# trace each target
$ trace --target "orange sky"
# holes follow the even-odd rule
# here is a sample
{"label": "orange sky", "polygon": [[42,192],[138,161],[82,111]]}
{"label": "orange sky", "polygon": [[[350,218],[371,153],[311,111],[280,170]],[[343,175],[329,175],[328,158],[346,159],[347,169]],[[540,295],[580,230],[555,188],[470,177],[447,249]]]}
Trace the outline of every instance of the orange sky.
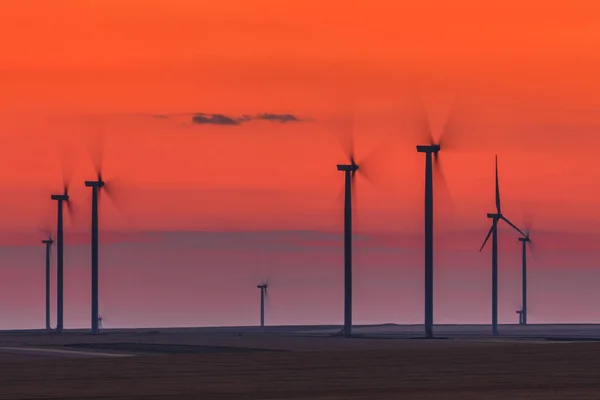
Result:
{"label": "orange sky", "polygon": [[[523,210],[534,208],[538,226],[548,229],[590,229],[579,222],[585,218],[599,220],[597,182],[600,176],[592,151],[600,142],[596,127],[600,122],[600,55],[600,19],[595,2],[519,2],[425,1],[410,5],[394,1],[347,2],[321,1],[233,1],[83,0],[43,1],[24,0],[4,5],[0,20],[0,35],[6,39],[0,51],[0,131],[4,139],[0,185],[15,195],[2,198],[0,206],[12,206],[12,212],[1,215],[6,226],[32,230],[54,216],[54,206],[45,196],[61,187],[60,148],[66,143],[75,152],[73,197],[84,213],[90,203],[82,181],[94,174],[84,148],[92,126],[78,123],[80,114],[103,114],[108,122],[105,156],[106,177],[118,176],[128,183],[126,211],[104,210],[104,227],[163,229],[204,228],[331,228],[338,225],[342,177],[334,165],[345,160],[331,127],[349,98],[355,101],[358,154],[368,153],[381,139],[393,134],[378,165],[379,190],[361,181],[358,207],[363,208],[357,222],[364,229],[420,229],[424,158],[413,150],[418,137],[399,121],[400,110],[406,104],[407,82],[420,82],[438,130],[455,92],[459,94],[464,106],[456,152],[441,154],[456,208],[439,223],[443,228],[486,227],[485,213],[493,207],[493,153],[500,155],[502,193],[507,215],[520,224]],[[175,113],[199,112],[227,114],[286,113],[313,118],[314,122],[280,124],[253,122],[241,126],[183,127],[176,123],[131,114]]]}
{"label": "orange sky", "polygon": [[[405,118],[412,88],[419,86],[438,133],[454,98],[458,107],[452,145],[440,154],[454,205],[438,190],[436,201],[436,322],[489,321],[489,252],[476,252],[490,224],[484,215],[493,210],[493,154],[499,155],[503,213],[520,226],[526,214],[534,215],[537,255],[531,258],[531,311],[535,321],[588,321],[596,317],[597,235],[563,233],[596,230],[600,219],[596,149],[600,144],[600,18],[597,1],[541,1],[423,0],[418,1],[242,0],[21,0],[3,2],[0,14],[0,160],[0,240],[3,275],[0,304],[24,304],[4,310],[11,327],[39,323],[42,311],[41,228],[53,228],[56,212],[48,194],[62,190],[61,151],[72,154],[72,196],[77,216],[66,236],[67,326],[88,326],[90,192],[82,184],[94,174],[86,149],[98,125],[86,117],[99,116],[106,122],[105,179],[119,178],[120,209],[102,199],[101,229],[144,230],[342,230],[342,176],[334,166],[346,160],[339,141],[344,135],[341,119],[353,103],[358,161],[383,142],[383,149],[369,168],[379,184],[357,181],[356,230],[405,232],[375,237],[372,248],[356,239],[357,322],[422,321],[422,240],[424,156],[414,150],[421,138]],[[274,269],[273,302],[280,312],[273,322],[336,321],[341,314],[341,235],[307,234],[309,245],[278,231],[250,234],[261,239],[259,245],[243,234],[157,233],[141,245],[103,232],[102,260],[101,309],[115,325],[254,323],[257,308],[244,299],[257,299],[255,271],[266,266]],[[519,251],[515,233],[501,230],[501,320],[513,322],[519,301]],[[156,119],[151,114],[214,113],[231,116],[287,113],[312,120],[283,124],[257,120],[236,126],[183,126],[191,117]]]}

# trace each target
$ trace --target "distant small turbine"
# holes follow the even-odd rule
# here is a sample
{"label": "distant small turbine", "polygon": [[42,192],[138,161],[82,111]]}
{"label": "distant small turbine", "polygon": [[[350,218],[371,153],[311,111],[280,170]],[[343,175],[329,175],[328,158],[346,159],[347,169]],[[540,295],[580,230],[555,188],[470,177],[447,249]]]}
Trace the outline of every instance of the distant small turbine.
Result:
{"label": "distant small turbine", "polygon": [[495,161],[495,187],[496,213],[488,213],[487,218],[492,219],[492,225],[479,251],[481,252],[485,246],[490,236],[492,236],[492,328],[493,336],[498,336],[498,248],[497,225],[500,220],[503,220],[522,235],[526,236],[523,232],[512,223],[502,214],[501,209],[499,186],[497,155]]}
{"label": "distant small turbine", "polygon": [[41,241],[46,245],[45,276],[45,292],[46,296],[45,301],[46,301],[45,306],[46,322],[45,326],[47,331],[51,331],[50,310],[50,305],[51,303],[50,298],[51,276],[51,247],[54,242],[50,236],[47,237],[49,238]]}
{"label": "distant small turbine", "polygon": [[531,246],[530,232],[526,231],[526,235],[517,239],[522,243],[522,304],[521,308],[518,312],[519,316],[519,325],[527,325],[527,246]]}
{"label": "distant small turbine", "polygon": [[268,289],[268,283],[264,283],[256,286],[260,289],[260,326],[264,328],[265,314],[265,299],[267,298],[268,294],[267,287]]}

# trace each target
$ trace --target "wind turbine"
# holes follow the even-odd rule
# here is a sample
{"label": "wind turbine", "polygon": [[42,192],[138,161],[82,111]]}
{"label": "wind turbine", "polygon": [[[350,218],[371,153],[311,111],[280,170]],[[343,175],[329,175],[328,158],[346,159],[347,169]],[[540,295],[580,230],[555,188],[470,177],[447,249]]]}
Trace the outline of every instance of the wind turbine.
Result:
{"label": "wind turbine", "polygon": [[91,289],[91,319],[92,333],[96,334],[99,333],[98,322],[98,252],[98,190],[104,186],[104,181],[103,181],[100,173],[98,173],[96,181],[85,181],[85,187],[92,187],[92,222],[91,245],[91,278],[92,282]]}
{"label": "wind turbine", "polygon": [[423,136],[427,138],[429,144],[416,146],[417,152],[425,154],[425,194],[424,198],[425,246],[425,288],[424,292],[425,296],[425,310],[424,314],[425,338],[433,338],[433,292],[434,268],[433,263],[434,203],[433,176],[434,170],[441,185],[447,190],[447,186],[438,161],[438,154],[442,148],[442,138],[446,137],[450,126],[451,114],[448,115],[447,121],[437,141],[433,137],[429,124],[428,118],[425,108],[419,109],[419,124],[418,128]]}
{"label": "wind turbine", "polygon": [[42,240],[42,243],[46,245],[45,276],[45,286],[46,294],[45,298],[46,304],[45,310],[46,318],[46,322],[45,326],[47,331],[51,331],[50,310],[50,302],[51,270],[51,247],[54,242],[50,235],[48,235],[48,239]]}
{"label": "wind turbine", "polygon": [[498,248],[497,225],[501,219],[525,237],[526,235],[502,214],[500,198],[498,172],[498,159],[496,155],[495,160],[495,193],[496,213],[488,213],[487,218],[492,219],[492,225],[479,251],[481,252],[485,246],[491,235],[492,237],[492,328],[493,336],[498,336],[498,253]]}
{"label": "wind turbine", "polygon": [[[103,147],[103,143],[97,143],[98,147],[92,150],[96,151],[93,158],[94,166],[96,173],[96,180],[92,181],[85,181],[85,186],[92,188],[92,205],[91,236],[91,329],[93,334],[99,334],[99,301],[98,282],[99,278],[98,261],[98,252],[99,246],[98,242],[99,232],[98,210],[100,191],[111,197],[110,186],[102,178],[102,169]],[[103,140],[103,136],[98,139]]]}
{"label": "wind turbine", "polygon": [[63,331],[64,323],[63,313],[64,303],[64,279],[63,250],[64,246],[63,239],[63,204],[66,204],[68,213],[71,213],[72,211],[68,190],[69,184],[65,177],[64,181],[62,194],[51,194],[51,200],[57,201],[58,210],[57,219],[57,233],[56,237],[57,257],[57,314],[56,331],[60,333]]}
{"label": "wind turbine", "polygon": [[267,281],[264,283],[256,286],[260,289],[260,326],[264,328],[265,306],[265,301],[268,296],[268,290],[267,292],[268,285]]}
{"label": "wind turbine", "polygon": [[[344,262],[344,318],[343,335],[347,337],[351,337],[352,325],[352,201],[353,195],[352,188],[355,183],[355,174],[359,169],[359,165],[355,162],[353,130],[350,130],[349,147],[346,149],[349,160],[349,164],[337,164],[337,171],[343,171],[345,176],[344,181]],[[361,170],[363,177],[368,178],[366,174]]]}
{"label": "wind turbine", "polygon": [[517,239],[522,243],[522,305],[521,309],[516,312],[519,314],[519,325],[527,325],[527,248],[528,244],[531,248],[532,243],[530,237],[530,233],[527,229],[524,236]]}

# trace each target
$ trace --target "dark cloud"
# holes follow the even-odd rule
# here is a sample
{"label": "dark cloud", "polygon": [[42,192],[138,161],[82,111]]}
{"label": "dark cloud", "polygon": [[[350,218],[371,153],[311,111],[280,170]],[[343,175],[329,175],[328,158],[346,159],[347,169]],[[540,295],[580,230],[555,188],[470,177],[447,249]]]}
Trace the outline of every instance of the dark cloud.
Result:
{"label": "dark cloud", "polygon": [[230,117],[222,114],[209,114],[199,113],[192,116],[192,123],[197,124],[227,125],[238,125],[245,120],[242,119]]}
{"label": "dark cloud", "polygon": [[237,126],[248,122],[262,120],[281,123],[289,123],[305,121],[312,121],[309,119],[304,119],[291,114],[282,114],[264,113],[253,115],[246,114],[241,116],[235,116],[222,114],[202,113],[181,113],[177,114],[168,114],[154,115],[155,118],[162,119],[177,119],[180,117],[184,117],[186,121],[181,121],[182,125],[188,126],[195,125],[216,125]]}
{"label": "dark cloud", "polygon": [[260,114],[255,118],[257,119],[268,120],[268,121],[284,123],[291,122],[299,122],[300,120],[299,118],[293,115],[289,114],[275,114],[263,113],[265,114]]}

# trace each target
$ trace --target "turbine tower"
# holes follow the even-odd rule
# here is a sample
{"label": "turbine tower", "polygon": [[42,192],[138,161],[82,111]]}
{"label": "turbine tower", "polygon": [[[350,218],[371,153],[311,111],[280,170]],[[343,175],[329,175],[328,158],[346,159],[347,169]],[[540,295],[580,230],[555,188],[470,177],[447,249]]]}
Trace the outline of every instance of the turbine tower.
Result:
{"label": "turbine tower", "polygon": [[265,300],[268,295],[268,290],[267,292],[268,284],[269,283],[264,283],[256,286],[260,289],[260,326],[264,328],[265,312]]}
{"label": "turbine tower", "polygon": [[492,219],[492,225],[479,251],[481,252],[485,246],[491,235],[492,237],[492,330],[493,336],[498,336],[498,247],[497,226],[499,221],[502,220],[519,232],[523,236],[527,236],[502,214],[500,198],[498,172],[498,161],[496,155],[495,160],[495,193],[496,213],[488,213],[487,218]]}
{"label": "turbine tower", "polygon": [[350,336],[352,327],[352,193],[351,189],[355,174],[359,167],[355,162],[353,155],[350,158],[350,164],[337,164],[337,171],[343,171],[345,175],[344,182],[345,182],[344,191],[344,325],[343,332],[345,336]]}
{"label": "turbine tower", "polygon": [[526,235],[517,239],[522,243],[522,305],[520,310],[518,311],[519,315],[519,325],[527,325],[527,245],[531,246],[530,232],[526,231]]}
{"label": "turbine tower", "polygon": [[50,301],[51,278],[51,247],[54,242],[49,234],[48,239],[42,240],[42,243],[46,245],[45,276],[45,311],[46,321],[45,326],[47,331],[51,331],[50,311],[51,299]]}
{"label": "turbine tower", "polygon": [[438,154],[442,148],[442,138],[447,138],[452,115],[452,110],[440,135],[438,140],[435,141],[430,129],[427,113],[425,109],[421,107],[419,114],[418,128],[422,136],[426,138],[429,143],[426,145],[416,145],[417,153],[425,153],[425,184],[424,207],[425,255],[424,275],[425,283],[424,318],[425,338],[433,338],[433,301],[434,261],[433,257],[434,247],[433,242],[434,224],[434,204],[433,175],[435,171],[440,184],[447,190],[447,186],[442,172],[438,158]]}
{"label": "turbine tower", "polygon": [[57,219],[57,232],[56,237],[57,259],[57,312],[56,331],[59,333],[63,331],[64,325],[63,308],[64,310],[64,278],[63,251],[64,247],[63,236],[63,205],[66,204],[68,212],[71,212],[70,203],[70,198],[68,194],[68,184],[65,180],[62,194],[55,194],[51,195],[51,200],[57,201],[58,210]]}
{"label": "turbine tower", "polygon": [[429,145],[417,145],[417,152],[426,153],[425,182],[425,303],[425,316],[424,320],[425,328],[425,338],[433,338],[433,161],[433,157],[437,158],[440,147],[439,143]]}

